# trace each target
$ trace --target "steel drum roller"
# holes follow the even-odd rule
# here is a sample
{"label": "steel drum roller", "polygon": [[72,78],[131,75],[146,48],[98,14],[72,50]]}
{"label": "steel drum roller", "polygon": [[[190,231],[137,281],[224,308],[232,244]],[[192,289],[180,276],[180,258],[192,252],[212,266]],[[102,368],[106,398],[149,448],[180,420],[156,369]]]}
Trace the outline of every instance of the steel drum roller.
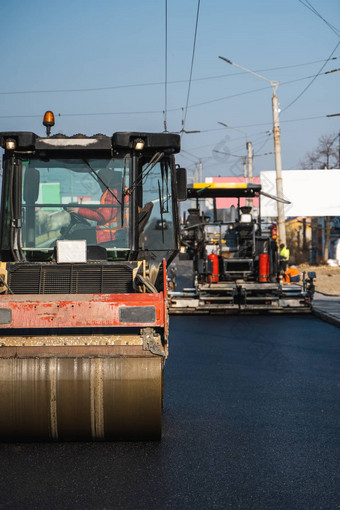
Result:
{"label": "steel drum roller", "polygon": [[72,348],[67,350],[67,355],[62,356],[62,348],[56,357],[39,348],[2,348],[0,354],[0,441],[15,440],[128,440],[158,440],[161,436],[161,423],[163,358],[135,346],[130,356],[114,355],[115,348],[111,349],[111,356],[106,353],[110,349],[102,349],[105,354],[95,355],[87,351],[83,356],[72,356]]}

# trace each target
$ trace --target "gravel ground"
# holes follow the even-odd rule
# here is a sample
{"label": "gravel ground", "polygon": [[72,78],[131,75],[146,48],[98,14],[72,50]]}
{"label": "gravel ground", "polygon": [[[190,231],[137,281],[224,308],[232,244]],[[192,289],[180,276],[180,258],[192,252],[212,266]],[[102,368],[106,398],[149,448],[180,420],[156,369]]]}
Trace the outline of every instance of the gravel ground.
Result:
{"label": "gravel ground", "polygon": [[302,274],[303,271],[308,272],[314,271],[316,274],[316,278],[315,283],[316,287],[316,291],[331,295],[340,295],[340,267],[333,267],[325,265],[314,266],[310,266],[307,264],[302,264],[297,267]]}

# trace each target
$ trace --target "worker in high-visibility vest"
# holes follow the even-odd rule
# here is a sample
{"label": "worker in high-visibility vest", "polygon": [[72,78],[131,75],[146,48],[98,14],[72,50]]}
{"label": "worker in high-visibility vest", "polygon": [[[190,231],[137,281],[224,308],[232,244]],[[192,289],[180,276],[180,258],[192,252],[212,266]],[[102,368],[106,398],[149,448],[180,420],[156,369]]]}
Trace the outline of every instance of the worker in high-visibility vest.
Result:
{"label": "worker in high-visibility vest", "polygon": [[284,243],[280,244],[279,258],[280,262],[280,266],[283,271],[285,271],[288,265],[290,254],[290,252]]}
{"label": "worker in high-visibility vest", "polygon": [[[127,233],[128,222],[129,218],[129,203],[128,196],[125,197],[124,206],[124,213],[123,226],[122,228],[121,213],[121,209],[122,205],[119,205],[118,199],[117,180],[114,175],[113,175],[110,182],[108,177],[106,175],[104,181],[106,185],[100,184],[103,191],[100,201],[101,207],[94,209],[83,207],[67,207],[67,212],[77,214],[87,219],[97,222],[96,231],[96,235],[97,243],[99,244],[116,240],[117,232],[123,229]],[[114,183],[112,179],[116,180]]]}
{"label": "worker in high-visibility vest", "polygon": [[299,282],[300,280],[300,274],[296,266],[291,266],[285,271],[284,275],[283,282],[289,283],[292,282]]}

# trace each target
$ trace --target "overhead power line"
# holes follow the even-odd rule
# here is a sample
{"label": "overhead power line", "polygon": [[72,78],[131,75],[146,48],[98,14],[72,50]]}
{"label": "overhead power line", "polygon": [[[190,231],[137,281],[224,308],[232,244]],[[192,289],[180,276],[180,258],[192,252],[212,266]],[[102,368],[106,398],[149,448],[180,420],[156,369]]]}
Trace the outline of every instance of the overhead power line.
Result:
{"label": "overhead power line", "polygon": [[[55,114],[59,117],[69,117],[90,116],[102,116],[125,115],[132,115],[143,114],[141,115],[150,114],[158,114],[162,113],[162,110],[156,110],[154,111],[139,111],[131,112],[133,111],[111,112],[97,112],[67,113],[61,113]],[[35,115],[0,115],[0,118],[41,118],[41,115],[33,114]]]}
{"label": "overhead power line", "polygon": [[267,135],[264,141],[260,147],[255,150],[255,147],[254,150],[254,157],[259,157],[268,154],[257,154],[262,151],[265,146],[269,141],[272,133],[271,133]]}
{"label": "overhead power line", "polygon": [[164,110],[164,131],[167,132],[167,72],[168,64],[167,60],[168,50],[168,39],[167,32],[168,28],[167,5],[167,0],[165,0],[165,80],[164,84],[165,88],[164,93],[164,105],[165,103]]}
{"label": "overhead power line", "polygon": [[[17,95],[32,94],[55,93],[68,93],[91,92],[139,87],[160,86],[165,86],[165,82],[161,81],[162,82],[152,82],[125,84],[100,87],[75,88],[67,89],[52,89],[32,90],[10,91],[0,91],[0,95]],[[324,58],[323,60],[317,60],[304,63],[295,64],[284,66],[280,66],[254,70],[257,72],[264,72],[268,71],[286,69],[302,67],[312,65],[323,62],[325,62]],[[246,73],[242,71],[242,72],[229,73],[218,75],[214,75],[197,78],[192,78],[192,82],[204,81],[216,79],[228,78],[244,74]],[[189,79],[184,79],[182,80],[173,80],[171,81],[167,80],[167,85],[171,85],[184,83],[188,83]],[[334,60],[340,59],[340,55],[329,59]]]}
{"label": "overhead power line", "polygon": [[[326,115],[322,115],[320,116],[314,116],[301,118],[282,120],[280,118],[280,123],[298,122],[299,121],[312,120],[316,119],[325,118],[328,116]],[[272,123],[269,122],[265,123],[259,123],[253,124],[236,126],[242,128],[248,127],[267,126],[272,126]]]}
{"label": "overhead power line", "polygon": [[[237,97],[245,95],[259,91],[266,90],[272,86],[268,85],[263,87],[262,87],[242,92],[218,98],[216,98],[198,103],[193,104],[188,107],[188,109],[213,103],[222,101],[227,99],[231,99]],[[280,87],[286,85],[316,77],[313,75],[309,75],[311,76],[285,81],[280,83]],[[170,110],[171,112],[178,111],[180,108],[177,107]],[[321,74],[326,74],[324,73],[318,73]]]}
{"label": "overhead power line", "polygon": [[[280,119],[280,123],[287,123],[303,121],[320,119],[339,116],[340,114],[332,114],[328,115],[322,115],[307,117],[291,119],[283,120]],[[243,125],[236,126],[234,127],[241,128],[257,127],[262,126],[272,126],[272,122],[267,122],[263,123],[258,123]],[[201,134],[209,132],[223,131],[223,128],[211,128],[213,129],[200,130]]]}
{"label": "overhead power line", "polygon": [[182,123],[182,127],[181,127],[183,135],[183,133],[185,129],[185,125],[187,114],[191,86],[192,78],[193,67],[195,54],[196,44],[197,33],[199,16],[200,4],[200,0],[198,0],[197,6],[196,19],[193,46],[191,64],[190,69],[190,73],[188,87],[186,102],[185,108],[183,114]]}
{"label": "overhead power line", "polygon": [[340,45],[340,41],[339,41],[332,52],[328,58],[322,66],[316,75],[312,77],[312,79],[308,85],[298,94],[296,98],[292,101],[284,108],[283,108],[282,112],[286,111],[289,108],[297,101],[301,98],[301,97],[308,89],[313,83],[317,78],[319,76],[322,74],[327,74],[325,73],[321,73],[321,72],[324,68],[335,52],[339,46]]}
{"label": "overhead power line", "polygon": [[[150,110],[148,111],[129,111],[107,112],[93,112],[71,113],[59,113],[56,115],[60,117],[83,116],[102,116],[125,115],[163,114],[164,110]],[[229,99],[249,94],[260,91],[267,90],[269,86],[259,88],[250,90],[227,96],[221,97],[187,106],[188,109]],[[40,117],[40,115],[35,114],[31,115],[0,115],[0,118],[31,118]],[[280,87],[286,85],[312,78],[312,76],[309,76],[280,83]],[[181,107],[177,107],[172,109],[168,109],[168,112],[177,112],[184,109]],[[217,129],[205,130],[201,130],[201,132],[225,130],[223,128],[215,128]],[[267,125],[267,123],[263,123],[261,124],[253,124],[256,125]],[[320,73],[319,75],[327,74],[325,73]],[[243,126],[234,126],[238,128]]]}
{"label": "overhead power line", "polygon": [[304,0],[297,0],[308,9],[310,10],[323,21],[324,21],[331,30],[339,37],[340,37],[340,30],[332,24],[327,21],[313,6],[308,0],[302,1]]}

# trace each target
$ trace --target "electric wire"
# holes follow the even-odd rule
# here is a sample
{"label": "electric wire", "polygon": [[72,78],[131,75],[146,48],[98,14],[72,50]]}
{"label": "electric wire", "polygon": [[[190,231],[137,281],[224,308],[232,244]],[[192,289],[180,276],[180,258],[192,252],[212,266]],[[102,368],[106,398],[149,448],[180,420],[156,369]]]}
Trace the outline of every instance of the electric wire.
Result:
{"label": "electric wire", "polygon": [[[71,113],[61,113],[55,114],[60,117],[95,116],[127,115],[163,114],[164,110],[151,110],[147,111],[129,111],[107,112],[93,112]],[[206,101],[187,106],[188,109],[229,99],[268,89],[270,85],[264,87],[253,89],[239,93]],[[34,114],[32,115],[0,115],[0,118],[40,118],[41,115]],[[315,79],[315,75],[286,81],[279,84],[282,86],[301,81],[311,78]],[[183,111],[183,107],[177,107],[166,111],[173,112]],[[225,128],[215,128],[208,131],[217,131],[222,130]],[[255,125],[267,125],[267,123],[263,123],[261,124],[252,124]],[[327,74],[319,72],[317,76]],[[209,130],[203,130],[200,132],[206,132]],[[337,46],[339,46],[340,40]],[[242,127],[241,125],[236,127]]]}
{"label": "electric wire", "polygon": [[[267,136],[267,138],[266,138],[261,146],[262,147],[257,148],[256,151],[254,149],[254,157],[260,157],[266,155],[264,154],[257,154],[257,152],[261,152],[265,146],[269,141],[271,137],[271,136]],[[271,135],[273,133],[269,134]]]}
{"label": "electric wire", "polygon": [[[318,119],[328,117],[325,115],[317,116],[306,117],[293,119],[281,120],[280,118],[280,124],[285,123],[301,121]],[[263,126],[267,125],[272,126],[272,123],[268,122],[266,123],[260,123],[245,125],[239,127],[248,127]]]}
{"label": "electric wire", "polygon": [[[266,90],[272,86],[268,84],[267,86],[262,87],[242,92],[231,95],[213,99],[206,101],[190,105],[188,108],[193,108],[222,101],[227,99],[231,99],[237,97],[249,94],[260,91]],[[309,76],[285,81],[280,83],[280,86],[282,86],[306,80],[311,78],[315,78],[315,75],[311,75]],[[171,112],[177,111],[180,109],[179,107],[168,110]],[[321,69],[318,75],[325,74],[327,73],[320,73]],[[324,65],[326,66],[327,60]],[[337,46],[340,44],[339,42]],[[334,53],[335,49],[333,52]]]}
{"label": "electric wire", "polygon": [[[262,134],[264,133],[260,134],[259,134],[256,136],[251,137],[251,143],[253,144],[253,148],[257,143],[262,143],[263,141],[267,142],[269,138],[270,138],[268,133]],[[246,148],[244,144],[240,145],[231,147],[233,148],[228,147],[232,152],[236,152],[244,150],[246,150]],[[258,151],[261,150],[260,148]],[[270,135],[272,134],[271,132]],[[241,156],[244,157],[246,156]]]}
{"label": "electric wire", "polygon": [[167,78],[168,66],[168,9],[167,0],[165,0],[165,72],[164,93],[164,132],[167,132],[167,82],[168,76]]}
{"label": "electric wire", "polygon": [[[181,157],[182,157],[187,160],[191,162],[192,164],[196,164],[197,160],[198,159],[194,160],[184,155],[182,149],[181,151]],[[191,166],[187,167],[187,168],[191,168],[189,167]]]}
{"label": "electric wire", "polygon": [[200,4],[200,0],[198,0],[197,7],[196,18],[195,29],[193,47],[191,63],[189,80],[188,87],[186,102],[185,108],[183,114],[181,132],[182,130],[181,137],[183,133],[184,132],[186,119],[190,94],[192,78],[193,67],[195,54],[196,47],[196,43],[198,24],[199,16]]}
{"label": "electric wire", "polygon": [[[280,124],[282,123],[286,123],[302,121],[319,119],[329,117],[326,115],[317,115],[319,116],[304,117],[293,119],[281,120],[280,118]],[[245,128],[249,127],[268,126],[272,126],[272,122],[266,122],[262,123],[258,123],[243,125],[236,126],[234,127]],[[200,133],[219,131],[223,129],[221,128],[211,128],[213,129],[201,130]]]}
{"label": "electric wire", "polygon": [[234,157],[243,159],[245,156],[240,155],[236,155],[229,152],[216,150],[213,150],[213,152],[226,155]]}
{"label": "electric wire", "polygon": [[332,24],[327,21],[313,6],[308,0],[305,0],[305,2],[302,0],[298,0],[301,4],[311,11],[323,21],[324,21],[329,28],[339,37],[340,37],[340,30]]}
{"label": "electric wire", "polygon": [[340,45],[340,41],[339,41],[332,52],[328,58],[322,66],[319,71],[312,79],[308,85],[302,90],[294,100],[289,103],[286,107],[282,109],[282,112],[286,111],[289,108],[297,101],[301,98],[301,97],[310,87],[317,78],[322,74],[327,74],[325,73],[321,73],[321,72],[324,68],[335,52],[339,46]]}
{"label": "electric wire", "polygon": [[[258,143],[262,143],[264,139],[265,140],[267,141],[267,140],[272,133],[266,133],[262,134],[259,134],[256,136],[251,137],[251,140],[250,140],[253,145],[253,146]],[[237,150],[241,150],[244,148],[244,144],[243,144],[234,149],[237,151]]]}
{"label": "electric wire", "polygon": [[[187,150],[192,151],[198,150],[209,147],[216,146],[216,142],[208,144],[205,145],[188,148]],[[228,138],[228,142],[232,142],[240,140],[244,138],[239,137],[239,138],[231,139],[229,140]]]}
{"label": "electric wire", "polygon": [[[90,116],[100,116],[123,115],[133,115],[142,114],[142,115],[149,114],[159,114],[164,112],[161,110],[155,110],[151,111],[132,111],[110,112],[94,112],[72,113],[59,113],[55,116],[62,117],[69,117]],[[41,118],[41,115],[34,114],[32,115],[0,115],[0,118]]]}
{"label": "electric wire", "polygon": [[[11,95],[32,94],[55,93],[89,92],[110,90],[132,88],[139,87],[137,88],[143,87],[165,85],[165,82],[148,82],[144,83],[140,83],[116,85],[111,86],[99,87],[83,88],[61,89],[39,90],[6,91],[0,91],[0,95]],[[325,60],[318,60],[285,66],[280,66],[255,70],[257,72],[264,72],[268,71],[293,68],[306,66],[324,62],[326,61]],[[223,74],[221,75],[214,75],[198,78],[192,78],[191,82],[200,81],[204,81],[214,79],[219,79],[227,77],[229,78],[247,73],[243,71]],[[169,85],[186,83],[190,80],[185,79],[181,80],[175,80],[166,82]],[[340,56],[336,56],[329,60],[335,60],[340,58]]]}
{"label": "electric wire", "polygon": [[194,158],[197,158],[197,156],[193,154],[186,150],[182,149],[181,148],[181,152],[183,152]]}

